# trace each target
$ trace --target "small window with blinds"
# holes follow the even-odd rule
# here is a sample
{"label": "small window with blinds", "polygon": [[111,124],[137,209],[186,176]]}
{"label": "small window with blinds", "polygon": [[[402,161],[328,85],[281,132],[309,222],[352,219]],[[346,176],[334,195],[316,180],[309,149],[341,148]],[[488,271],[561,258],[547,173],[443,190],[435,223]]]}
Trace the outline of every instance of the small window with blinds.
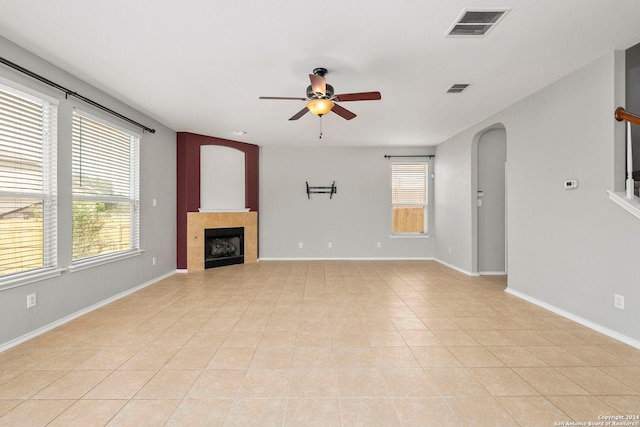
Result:
{"label": "small window with blinds", "polygon": [[428,170],[428,164],[424,162],[403,163],[395,161],[392,165],[392,234],[427,234],[428,180],[427,182]]}
{"label": "small window with blinds", "polygon": [[56,268],[57,260],[56,246],[57,242],[56,229],[57,222],[56,177],[56,133],[57,107],[54,103],[14,89],[8,86],[0,85],[0,285],[15,278]]}
{"label": "small window with blinds", "polygon": [[73,181],[73,220],[72,224],[73,242],[73,262],[122,253],[139,249],[139,192],[138,179],[139,137],[77,111],[73,115],[72,157]]}

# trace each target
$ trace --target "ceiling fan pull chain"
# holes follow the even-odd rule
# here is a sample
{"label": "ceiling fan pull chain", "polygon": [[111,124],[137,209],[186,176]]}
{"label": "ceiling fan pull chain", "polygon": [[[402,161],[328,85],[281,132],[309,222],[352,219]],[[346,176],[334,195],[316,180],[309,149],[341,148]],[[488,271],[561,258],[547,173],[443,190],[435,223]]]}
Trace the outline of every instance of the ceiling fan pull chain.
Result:
{"label": "ceiling fan pull chain", "polygon": [[320,121],[320,126],[319,139],[322,139],[322,116],[319,117]]}

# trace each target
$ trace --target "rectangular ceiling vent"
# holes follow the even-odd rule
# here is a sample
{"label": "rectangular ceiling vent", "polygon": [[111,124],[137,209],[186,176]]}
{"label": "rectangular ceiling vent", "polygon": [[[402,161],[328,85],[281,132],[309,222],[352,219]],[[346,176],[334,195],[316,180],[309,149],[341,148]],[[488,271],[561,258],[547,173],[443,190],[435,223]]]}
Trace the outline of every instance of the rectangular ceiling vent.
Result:
{"label": "rectangular ceiling vent", "polygon": [[461,93],[471,84],[453,84],[447,91],[447,93]]}
{"label": "rectangular ceiling vent", "polygon": [[464,9],[462,13],[447,33],[446,37],[484,37],[506,14],[510,9],[473,10],[468,9]]}

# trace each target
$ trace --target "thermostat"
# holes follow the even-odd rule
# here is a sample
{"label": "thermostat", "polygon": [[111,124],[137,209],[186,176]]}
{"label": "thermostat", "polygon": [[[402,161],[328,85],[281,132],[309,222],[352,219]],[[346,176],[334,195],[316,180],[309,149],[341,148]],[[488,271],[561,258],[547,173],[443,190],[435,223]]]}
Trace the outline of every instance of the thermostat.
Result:
{"label": "thermostat", "polygon": [[568,180],[564,182],[564,189],[567,190],[577,189],[579,184],[577,180]]}

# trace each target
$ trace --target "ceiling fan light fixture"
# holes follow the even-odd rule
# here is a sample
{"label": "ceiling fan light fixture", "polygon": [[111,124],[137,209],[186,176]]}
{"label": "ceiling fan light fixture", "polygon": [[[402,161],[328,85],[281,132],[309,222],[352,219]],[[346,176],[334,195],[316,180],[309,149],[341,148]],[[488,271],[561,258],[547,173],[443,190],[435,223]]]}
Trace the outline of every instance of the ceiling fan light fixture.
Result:
{"label": "ceiling fan light fixture", "polygon": [[310,100],[307,104],[307,108],[314,114],[320,116],[324,115],[331,111],[334,106],[334,102],[328,99],[316,99],[314,100]]}

